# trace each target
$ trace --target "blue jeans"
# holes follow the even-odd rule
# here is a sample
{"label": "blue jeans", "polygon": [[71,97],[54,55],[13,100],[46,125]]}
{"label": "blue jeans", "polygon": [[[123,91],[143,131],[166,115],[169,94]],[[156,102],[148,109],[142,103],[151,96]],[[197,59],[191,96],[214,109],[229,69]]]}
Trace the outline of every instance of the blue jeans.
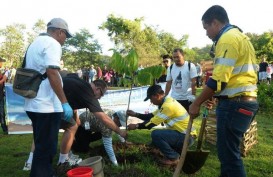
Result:
{"label": "blue jeans", "polygon": [[30,177],[52,177],[54,173],[53,171],[52,164],[54,155],[56,154],[58,141],[58,135],[61,118],[62,113],[42,113],[26,112],[29,118],[31,119],[33,128],[33,135],[35,146],[35,150],[33,156],[32,166],[30,174]]}
{"label": "blue jeans", "polygon": [[217,120],[217,143],[218,157],[220,161],[221,165],[221,177],[246,177],[246,175],[240,152],[240,145],[243,135],[249,127],[254,117],[258,110],[259,105],[258,105],[257,101],[235,101],[228,99],[220,99],[216,110]]}
{"label": "blue jeans", "polygon": [[[169,159],[178,159],[180,155],[183,145],[185,137],[185,134],[179,132],[174,130],[164,129],[155,129],[157,130],[153,130],[151,134],[153,146],[154,144],[164,155],[166,157]],[[189,146],[193,144],[194,143],[194,139],[190,136],[189,142]]]}

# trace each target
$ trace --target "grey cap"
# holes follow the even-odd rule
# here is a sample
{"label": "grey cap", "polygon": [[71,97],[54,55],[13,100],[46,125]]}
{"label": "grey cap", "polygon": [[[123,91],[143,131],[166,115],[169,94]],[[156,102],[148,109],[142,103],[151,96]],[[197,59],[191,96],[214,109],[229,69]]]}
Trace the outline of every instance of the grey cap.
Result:
{"label": "grey cap", "polygon": [[126,111],[117,111],[116,113],[119,118],[120,123],[124,128],[126,125]]}
{"label": "grey cap", "polygon": [[68,26],[65,20],[64,20],[60,18],[53,18],[49,23],[48,21],[47,28],[52,28],[50,27],[54,28],[58,28],[63,29],[67,32],[66,33],[67,38],[71,38],[72,36],[70,32],[69,31]]}

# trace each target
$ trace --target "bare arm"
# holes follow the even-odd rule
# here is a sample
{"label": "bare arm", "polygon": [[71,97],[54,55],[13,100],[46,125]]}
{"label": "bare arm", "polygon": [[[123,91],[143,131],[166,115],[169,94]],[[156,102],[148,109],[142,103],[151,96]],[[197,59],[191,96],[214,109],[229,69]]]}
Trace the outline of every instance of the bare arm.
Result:
{"label": "bare arm", "polygon": [[78,110],[74,110],[73,113],[74,111],[73,115],[75,118],[75,120],[78,126],[82,125],[81,124],[80,118],[79,117]]}
{"label": "bare arm", "polygon": [[196,77],[194,78],[192,78],[191,81],[192,95],[196,95]]}
{"label": "bare arm", "polygon": [[67,101],[67,100],[62,87],[62,83],[61,79],[59,75],[59,71],[56,69],[51,69],[47,68],[46,70],[47,76],[49,80],[51,86],[54,91],[61,102],[62,103],[66,103]]}
{"label": "bare arm", "polygon": [[127,135],[127,133],[125,132],[120,130],[120,129],[108,115],[103,112],[94,112],[93,114],[98,118],[109,128],[121,136],[125,138]]}
{"label": "bare arm", "polygon": [[165,88],[165,95],[168,95],[171,88],[172,81],[167,81]]}
{"label": "bare arm", "polygon": [[189,114],[194,117],[197,117],[198,116],[200,111],[200,107],[202,103],[209,99],[211,99],[214,94],[214,90],[213,90],[210,88],[206,86],[205,87],[202,92],[195,100],[190,106],[189,109]]}
{"label": "bare arm", "polygon": [[0,80],[0,84],[3,84],[7,79],[6,75],[3,75],[2,79]]}

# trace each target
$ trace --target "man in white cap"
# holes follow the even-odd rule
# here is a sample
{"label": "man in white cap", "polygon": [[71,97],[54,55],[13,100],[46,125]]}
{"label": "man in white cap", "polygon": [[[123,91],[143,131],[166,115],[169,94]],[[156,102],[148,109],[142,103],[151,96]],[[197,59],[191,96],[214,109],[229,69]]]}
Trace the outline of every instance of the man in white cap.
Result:
{"label": "man in white cap", "polygon": [[[114,165],[118,165],[118,163],[113,149],[112,142],[112,130],[105,125],[101,120],[97,118],[94,114],[89,111],[86,111],[80,115],[79,118],[81,122],[81,125],[79,126],[77,131],[75,135],[75,139],[72,146],[72,150],[78,152],[85,153],[89,151],[89,144],[92,142],[102,139],[104,146],[110,160]],[[111,117],[118,127],[122,127],[121,126],[125,127],[126,125],[126,112],[124,111],[115,111],[107,109],[102,110],[110,117]],[[123,143],[127,143],[130,144],[130,142],[126,142],[124,138],[119,135],[118,136],[119,140]]]}
{"label": "man in white cap", "polygon": [[53,18],[47,25],[47,33],[40,34],[30,45],[26,53],[25,68],[34,69],[45,75],[46,79],[42,81],[38,92],[37,97],[30,99],[26,98],[24,108],[29,118],[31,119],[33,128],[33,137],[36,149],[33,154],[33,160],[30,177],[52,177],[53,173],[52,162],[57,150],[59,128],[62,114],[64,114],[64,120],[69,121],[72,117],[73,111],[68,102],[63,90],[61,77],[59,73],[61,56],[62,56],[62,49],[61,47],[64,43],[66,39],[72,37],[69,31],[67,23],[62,18]]}

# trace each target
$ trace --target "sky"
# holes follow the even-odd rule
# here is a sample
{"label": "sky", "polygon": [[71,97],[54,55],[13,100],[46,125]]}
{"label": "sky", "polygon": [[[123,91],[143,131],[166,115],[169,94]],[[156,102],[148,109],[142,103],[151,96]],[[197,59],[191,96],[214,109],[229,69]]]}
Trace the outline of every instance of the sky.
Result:
{"label": "sky", "polygon": [[114,46],[107,35],[107,31],[103,31],[98,29],[101,24],[106,21],[108,15],[113,14],[116,16],[132,20],[136,18],[144,17],[144,24],[155,27],[159,30],[171,33],[178,39],[186,34],[189,35],[188,44],[188,48],[197,47],[203,47],[207,44],[212,44],[211,40],[206,35],[206,33],[202,26],[201,18],[205,11],[213,5],[222,5],[226,10],[230,19],[230,23],[239,26],[245,32],[249,32],[259,34],[273,29],[273,17],[272,8],[270,0],[180,0],[92,0],[48,0],[44,1],[38,0],[2,0],[0,7],[0,29],[4,28],[15,23],[25,24],[30,31],[39,18],[47,22],[53,18],[58,17],[62,18],[68,22],[69,29],[72,33],[79,32],[79,29],[87,29],[102,46],[103,54],[111,55],[109,49]]}

